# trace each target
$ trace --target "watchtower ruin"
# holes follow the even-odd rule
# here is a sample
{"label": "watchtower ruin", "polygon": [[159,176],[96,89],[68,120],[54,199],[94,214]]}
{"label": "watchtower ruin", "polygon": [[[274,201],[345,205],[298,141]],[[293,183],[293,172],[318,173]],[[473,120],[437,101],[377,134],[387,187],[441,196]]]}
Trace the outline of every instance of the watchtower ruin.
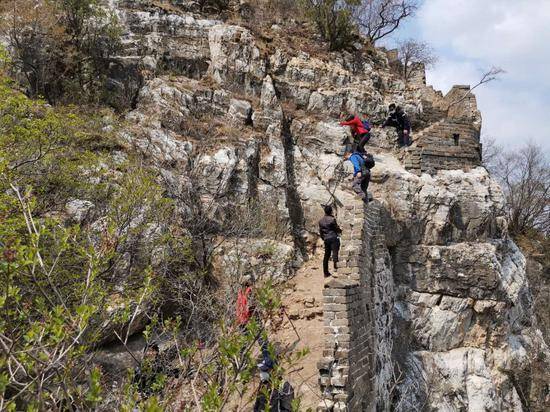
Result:
{"label": "watchtower ruin", "polygon": [[402,153],[401,159],[406,169],[416,174],[427,173],[434,173],[438,170],[467,169],[481,165],[482,147],[480,141],[481,117],[477,107],[476,99],[467,85],[455,85],[445,96],[433,103],[438,112],[443,114],[442,118],[419,132],[412,134],[413,144]]}

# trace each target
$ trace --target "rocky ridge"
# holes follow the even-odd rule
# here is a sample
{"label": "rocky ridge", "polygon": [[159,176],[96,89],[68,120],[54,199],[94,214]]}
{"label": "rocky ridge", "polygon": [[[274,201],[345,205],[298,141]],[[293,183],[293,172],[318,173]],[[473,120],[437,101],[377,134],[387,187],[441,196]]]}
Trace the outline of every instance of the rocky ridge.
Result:
{"label": "rocky ridge", "polygon": [[[254,201],[285,228],[286,233],[273,234],[278,252],[272,252],[279,264],[268,274],[282,280],[291,278],[317,240],[316,223],[322,212],[320,205],[331,202],[340,208],[354,201],[340,156],[346,130],[337,125],[341,112],[366,113],[375,124],[383,118],[388,102],[401,103],[413,119],[413,134],[447,116],[468,123],[479,134],[481,117],[470,98],[451,113],[444,110],[456,91],[446,98],[421,82],[408,88],[390,71],[390,56],[382,50],[349,52],[333,53],[329,58],[313,56],[305,51],[269,44],[248,28],[195,14],[185,7],[163,8],[135,0],[110,1],[124,27],[125,54],[117,60],[126,73],[138,73],[141,85],[121,139],[156,165],[174,193],[188,183],[191,169],[200,175],[200,192],[219,209]],[[375,319],[364,319],[371,322],[374,384],[362,389],[369,410],[431,410],[458,411],[543,410],[548,407],[548,376],[532,374],[536,363],[547,362],[549,351],[536,324],[523,255],[507,235],[501,190],[483,167],[474,164],[429,169],[429,174],[407,169],[395,147],[395,133],[375,127],[370,147],[377,159],[370,188],[381,207],[385,249],[370,256],[378,275],[367,285],[372,290]],[[376,359],[391,359],[392,369],[377,363]],[[280,27],[271,30],[276,39]],[[231,260],[230,253],[219,257]]]}

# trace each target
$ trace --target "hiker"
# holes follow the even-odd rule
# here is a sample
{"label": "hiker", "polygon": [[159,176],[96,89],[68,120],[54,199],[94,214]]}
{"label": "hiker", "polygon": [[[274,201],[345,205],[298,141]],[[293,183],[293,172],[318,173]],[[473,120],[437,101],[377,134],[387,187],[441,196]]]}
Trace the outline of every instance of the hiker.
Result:
{"label": "hiker", "polygon": [[324,277],[328,277],[331,276],[328,267],[331,256],[332,254],[334,269],[337,270],[338,257],[340,246],[340,241],[339,236],[342,232],[333,214],[333,209],[329,204],[324,207],[325,216],[319,220],[319,228],[320,236],[324,242],[324,254],[323,265]]}
{"label": "hiker", "polygon": [[349,126],[351,130],[354,139],[354,143],[352,147],[352,150],[362,153],[365,151],[364,148],[365,144],[369,141],[370,137],[370,125],[368,121],[363,121],[357,116],[351,114],[347,117],[345,122],[340,122],[340,126]]}
{"label": "hiker", "polygon": [[292,402],[294,399],[294,389],[286,380],[279,389],[273,387],[273,383],[270,377],[269,373],[260,373],[260,384],[253,409],[254,412],[261,412],[265,411],[276,412],[290,412],[293,410],[292,406]]}
{"label": "hiker", "polygon": [[252,288],[252,281],[248,278],[244,283],[243,288],[238,293],[236,305],[236,313],[237,325],[242,332],[246,332],[246,327],[252,316],[254,316],[260,325],[260,330],[256,338],[257,338],[262,354],[262,362],[258,366],[260,369],[265,368],[269,370],[273,368],[275,363],[270,354],[269,349],[269,344],[268,340],[262,337],[262,329],[260,320],[258,315]]}
{"label": "hiker", "polygon": [[363,202],[367,204],[369,201],[367,191],[370,180],[370,170],[374,165],[374,158],[369,154],[363,154],[356,152],[352,153],[347,151],[344,155],[344,160],[347,161],[349,160],[353,165],[354,170],[353,174],[352,185],[353,190],[359,195]]}
{"label": "hiker", "polygon": [[382,129],[387,126],[391,126],[395,127],[398,134],[398,143],[400,147],[406,146],[410,146],[412,144],[411,135],[411,125],[408,116],[401,107],[396,105],[392,103],[389,106],[389,114],[387,118],[382,125]]}

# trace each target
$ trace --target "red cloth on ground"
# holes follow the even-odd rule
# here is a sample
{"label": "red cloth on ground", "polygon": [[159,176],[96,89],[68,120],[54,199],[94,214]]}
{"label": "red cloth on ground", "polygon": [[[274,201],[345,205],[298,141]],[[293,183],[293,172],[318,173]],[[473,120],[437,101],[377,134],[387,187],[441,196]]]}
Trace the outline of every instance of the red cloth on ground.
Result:
{"label": "red cloth on ground", "polygon": [[358,116],[355,116],[351,121],[347,122],[340,122],[341,127],[342,126],[350,126],[353,131],[356,135],[360,135],[368,132],[369,131],[365,129],[361,120]]}
{"label": "red cloth on ground", "polygon": [[251,292],[251,288],[247,286],[247,288],[238,292],[237,300],[236,305],[236,312],[237,324],[242,325],[247,324],[251,316],[250,308],[249,307],[248,298]]}

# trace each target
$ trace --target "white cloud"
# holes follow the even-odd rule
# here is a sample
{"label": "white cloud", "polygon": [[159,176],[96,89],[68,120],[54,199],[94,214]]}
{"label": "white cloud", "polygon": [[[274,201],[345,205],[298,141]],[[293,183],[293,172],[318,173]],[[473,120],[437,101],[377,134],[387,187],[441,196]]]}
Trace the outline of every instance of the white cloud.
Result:
{"label": "white cloud", "polygon": [[445,91],[455,84],[476,84],[484,70],[498,65],[507,71],[502,80],[485,85],[476,90],[479,105],[484,118],[484,133],[493,136],[507,146],[518,146],[530,139],[543,144],[546,149],[550,149],[550,140],[546,136],[546,118],[550,117],[550,36],[550,0],[425,0],[414,23],[417,35],[434,46],[441,57],[439,64],[428,73],[428,81],[436,87]]}

